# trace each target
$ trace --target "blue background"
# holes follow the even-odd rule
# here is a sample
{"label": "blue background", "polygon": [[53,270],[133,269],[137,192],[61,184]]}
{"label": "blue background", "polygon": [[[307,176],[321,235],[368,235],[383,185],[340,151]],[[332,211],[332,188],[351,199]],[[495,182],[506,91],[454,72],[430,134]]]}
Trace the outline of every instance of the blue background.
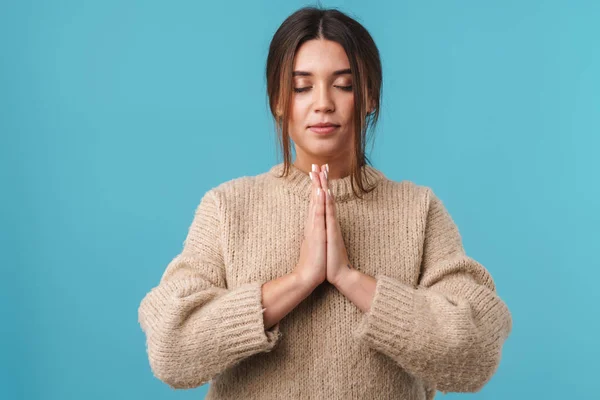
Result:
{"label": "blue background", "polygon": [[[279,161],[272,120],[268,112],[264,68],[270,39],[283,20],[300,6],[316,4],[297,1],[210,2],[80,1],[3,1],[0,6],[0,175],[2,186],[0,225],[2,265],[0,398],[7,399],[202,399],[208,387],[176,392],[151,375],[136,309],[144,295],[157,283],[167,264],[180,250],[200,197],[209,189],[229,179],[262,173]],[[461,230],[466,252],[490,269],[501,296],[512,310],[514,325],[496,375],[479,394],[438,394],[436,398],[525,399],[590,398],[596,390],[600,324],[598,320],[599,239],[600,51],[600,3],[593,1],[327,1],[322,4],[350,13],[371,32],[381,52],[384,71],[382,116],[370,154],[374,166],[394,180],[409,180],[432,187],[446,205]]]}

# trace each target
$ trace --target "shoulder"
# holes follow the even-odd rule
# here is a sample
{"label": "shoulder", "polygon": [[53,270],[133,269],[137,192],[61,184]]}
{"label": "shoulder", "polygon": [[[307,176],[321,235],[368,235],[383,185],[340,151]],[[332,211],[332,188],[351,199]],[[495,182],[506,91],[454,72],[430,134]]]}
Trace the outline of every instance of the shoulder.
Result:
{"label": "shoulder", "polygon": [[444,221],[450,223],[453,221],[445,204],[432,187],[424,184],[418,184],[410,180],[396,181],[386,179],[384,186],[384,196],[387,208],[394,210],[401,210],[402,213],[407,213],[422,221],[424,225],[429,221],[433,221],[437,222]]}
{"label": "shoulder", "polygon": [[405,203],[407,202],[427,208],[431,200],[435,195],[433,189],[429,186],[423,184],[419,184],[411,180],[406,179],[402,180],[394,180],[386,177],[381,186],[386,196],[390,196]]}
{"label": "shoulder", "polygon": [[254,175],[247,175],[241,176],[224,181],[206,191],[203,197],[208,197],[213,201],[217,203],[219,209],[223,210],[228,209],[236,209],[236,205],[243,206],[250,199],[255,197],[264,191],[260,190],[266,183],[267,172]]}
{"label": "shoulder", "polygon": [[413,181],[407,179],[405,180],[397,181],[386,178],[383,185],[383,196],[387,202],[392,202],[388,206],[395,209],[408,209],[410,213],[417,214],[424,218],[436,218],[440,213],[446,216],[449,212],[445,203],[433,187],[423,184],[419,184]]}

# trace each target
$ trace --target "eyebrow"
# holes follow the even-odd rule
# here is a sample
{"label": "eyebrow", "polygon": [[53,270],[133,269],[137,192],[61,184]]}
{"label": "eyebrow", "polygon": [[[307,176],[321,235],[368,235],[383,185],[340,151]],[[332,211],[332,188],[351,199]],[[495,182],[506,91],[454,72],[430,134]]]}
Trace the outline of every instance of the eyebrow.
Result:
{"label": "eyebrow", "polygon": [[[293,75],[291,76],[312,76],[313,74],[311,72],[307,71],[293,71]],[[351,69],[347,68],[349,69],[344,69],[335,71],[334,70],[333,75],[338,76],[336,75],[351,74]]]}

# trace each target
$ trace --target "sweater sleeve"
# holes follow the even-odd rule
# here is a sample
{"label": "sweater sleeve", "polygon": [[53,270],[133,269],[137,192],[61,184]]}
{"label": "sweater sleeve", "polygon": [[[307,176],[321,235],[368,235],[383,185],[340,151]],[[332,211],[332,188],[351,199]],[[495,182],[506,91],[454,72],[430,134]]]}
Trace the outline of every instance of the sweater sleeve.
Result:
{"label": "sweater sleeve", "polygon": [[395,360],[404,369],[441,392],[478,392],[491,378],[500,363],[502,346],[512,329],[512,319],[508,308],[498,295],[491,275],[480,263],[466,255],[458,229],[443,204],[428,187],[426,198],[428,205],[422,254],[421,275],[417,286],[411,286],[382,274],[377,275],[375,294],[369,311],[364,314],[353,334],[360,341]]}
{"label": "sweater sleeve", "polygon": [[227,288],[222,249],[218,194],[213,193],[213,189],[205,194],[197,208],[181,252],[168,264],[158,285],[145,295],[138,309],[138,320],[146,338],[146,349],[153,374],[174,389],[184,389],[197,387],[206,383],[224,370],[257,353],[271,351],[280,338],[279,323],[265,331],[263,316],[261,282],[248,283],[232,289]]}

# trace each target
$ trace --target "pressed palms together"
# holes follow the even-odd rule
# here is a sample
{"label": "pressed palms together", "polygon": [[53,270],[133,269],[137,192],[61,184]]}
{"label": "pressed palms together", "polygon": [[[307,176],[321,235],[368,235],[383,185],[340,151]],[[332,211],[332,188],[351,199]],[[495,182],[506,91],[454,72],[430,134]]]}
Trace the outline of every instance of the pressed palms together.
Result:
{"label": "pressed palms together", "polygon": [[308,217],[305,226],[305,236],[301,249],[299,262],[296,271],[307,281],[315,287],[326,280],[336,286],[351,269],[346,248],[336,213],[336,204],[328,185],[328,165],[320,166],[313,164],[313,170],[310,174],[312,182],[312,186]]}

